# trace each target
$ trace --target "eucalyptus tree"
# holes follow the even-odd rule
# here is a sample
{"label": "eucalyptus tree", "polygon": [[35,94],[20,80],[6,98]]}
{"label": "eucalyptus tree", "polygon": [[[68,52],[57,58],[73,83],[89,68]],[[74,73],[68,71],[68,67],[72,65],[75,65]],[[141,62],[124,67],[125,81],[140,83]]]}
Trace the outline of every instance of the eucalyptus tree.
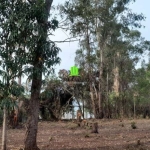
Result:
{"label": "eucalyptus tree", "polygon": [[12,27],[13,23],[12,22],[12,18],[10,17],[14,16],[11,14],[12,12],[13,7],[10,2],[4,1],[0,1],[1,5],[0,12],[0,38],[1,36],[0,43],[0,91],[2,95],[1,101],[0,102],[4,112],[3,115],[3,124],[2,143],[2,150],[6,150],[7,149],[6,144],[7,139],[6,135],[7,135],[6,129],[7,125],[7,112],[11,109],[16,105],[14,100],[15,100],[22,94],[23,90],[23,88],[17,84],[16,83],[14,80],[18,75],[19,73],[21,62],[19,64],[18,57],[17,55],[16,57],[16,53],[17,49],[15,47],[13,36],[17,36],[15,35],[15,31],[12,31]]}
{"label": "eucalyptus tree", "polygon": [[[88,1],[83,1],[77,0],[79,1],[74,1],[66,2],[63,8],[62,6],[61,9],[66,16],[68,22],[65,22],[70,25],[71,29],[70,30],[72,35],[75,36],[79,36],[80,38],[80,47],[82,52],[82,50],[84,51],[85,61],[84,66],[82,66],[82,69],[84,69],[88,76],[88,81],[90,90],[91,98],[93,105],[94,114],[96,115],[97,110],[94,98],[94,90],[92,85],[93,81],[93,61],[94,61],[92,56],[94,53],[94,44],[90,44],[93,43],[93,38],[91,38],[94,31],[93,24],[90,22],[94,22],[93,13],[92,13],[94,9],[93,8],[91,3],[94,3],[87,0]],[[78,50],[78,54],[80,53]],[[83,50],[85,49],[86,51]],[[86,8],[85,6],[86,4]]]}
{"label": "eucalyptus tree", "polygon": [[[14,65],[12,69],[13,73],[13,78],[17,77],[24,73],[30,78],[32,82],[31,87],[31,93],[29,105],[29,114],[27,127],[27,131],[25,141],[25,150],[35,150],[39,149],[37,146],[36,140],[38,127],[38,122],[39,100],[40,92],[42,81],[42,75],[48,74],[52,72],[52,66],[60,62],[60,60],[57,56],[60,49],[56,46],[54,42],[49,39],[48,36],[52,31],[56,29],[58,25],[58,21],[55,19],[49,20],[49,16],[51,7],[53,0],[39,0],[31,1],[29,0],[25,1],[15,0],[10,1],[0,0],[1,8],[0,14],[1,22],[0,26],[1,28],[1,39],[5,42],[1,42],[3,46],[1,46],[1,58],[3,59],[4,55],[9,54],[9,56],[13,62],[4,63],[4,67],[10,65],[8,66]],[[7,74],[9,71],[11,75],[11,70],[7,70]],[[9,50],[7,46],[11,48]]]}
{"label": "eucalyptus tree", "polygon": [[[61,7],[62,12],[66,15],[66,25],[69,24],[70,30],[73,36],[79,36],[81,40],[82,49],[85,49],[85,66],[88,66],[87,70],[89,75],[89,82],[91,98],[93,104],[93,108],[94,112],[96,118],[102,118],[104,110],[103,107],[105,104],[106,95],[108,87],[106,91],[106,81],[108,86],[108,76],[113,77],[112,73],[114,68],[119,68],[117,63],[117,66],[113,66],[112,60],[119,59],[117,55],[119,54],[122,58],[121,51],[126,51],[126,53],[129,57],[128,56],[129,60],[131,56],[130,54],[132,50],[133,53],[138,44],[141,51],[145,50],[144,46],[141,46],[140,44],[144,45],[144,40],[140,40],[142,37],[137,37],[141,42],[136,45],[136,41],[130,40],[129,42],[128,39],[130,38],[132,39],[132,36],[129,36],[132,31],[131,29],[135,27],[141,27],[140,21],[145,19],[142,14],[138,14],[132,13],[128,6],[133,0],[126,1],[120,0],[95,0],[91,1],[87,0],[73,0],[71,1],[67,1],[63,7]],[[98,70],[99,74],[98,76],[98,80],[95,80],[93,73],[94,70]],[[95,84],[98,84],[97,88],[95,88]],[[96,59],[90,59],[94,57]]]}
{"label": "eucalyptus tree", "polygon": [[150,64],[148,63],[149,64],[144,64],[144,66],[142,66],[142,67],[135,70],[135,74],[134,76],[135,80],[134,80],[132,88],[133,88],[134,92],[138,93],[137,94],[138,101],[136,102],[137,106],[137,107],[142,106],[149,106],[150,102],[149,104],[150,87],[150,83],[149,85],[150,79]]}
{"label": "eucalyptus tree", "polygon": [[[130,71],[129,70],[127,71],[132,72],[132,67],[131,54],[135,54],[136,55],[146,50],[147,46],[147,42],[141,37],[140,32],[131,29],[132,26],[132,28],[136,28],[141,27],[140,21],[144,19],[144,16],[141,14],[137,15],[139,14],[132,13],[128,6],[132,0],[130,1],[113,1],[115,0],[109,1],[99,1],[95,0],[96,15],[100,14],[99,17],[96,17],[96,31],[98,54],[98,58],[100,59],[99,68],[99,94],[98,98],[99,100],[99,114],[101,111],[102,103],[102,101],[105,105],[103,97],[107,96],[103,93],[108,93],[108,89],[106,92],[105,83],[109,84],[108,83],[107,79],[109,72],[105,71],[108,70],[112,70],[112,74],[114,69],[115,70],[114,75],[114,83],[116,79],[117,81],[118,79],[117,87],[118,85],[117,89],[111,89],[117,91],[113,91],[119,94],[119,90],[124,91],[124,89],[121,90],[122,84],[119,83],[126,81],[120,77],[119,74],[128,74],[125,72],[127,66],[125,67],[119,65],[122,64],[118,61],[122,60],[126,61],[128,59],[131,65],[130,66]],[[114,67],[110,64],[109,60],[113,60],[114,62]],[[136,52],[135,50],[138,44],[139,48],[140,47]],[[130,82],[129,80],[127,84],[131,83]],[[105,72],[107,72],[107,76],[106,74]]]}

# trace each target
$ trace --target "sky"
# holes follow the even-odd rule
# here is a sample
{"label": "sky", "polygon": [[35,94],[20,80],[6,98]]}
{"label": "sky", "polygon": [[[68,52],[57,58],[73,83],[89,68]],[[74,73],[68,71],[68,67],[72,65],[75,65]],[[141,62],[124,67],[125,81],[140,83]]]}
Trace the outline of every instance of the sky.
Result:
{"label": "sky", "polygon": [[[60,69],[63,69],[70,70],[70,67],[75,65],[74,64],[75,52],[79,47],[78,46],[78,42],[72,42],[68,43],[57,43],[57,45],[61,50],[60,54],[59,52],[59,57],[61,58],[61,62],[60,65],[55,66],[55,69],[56,75]],[[140,30],[142,35],[146,40],[150,40],[150,14],[149,12],[150,0],[136,0],[136,2],[132,3],[129,7],[131,8],[133,12],[139,14],[139,13],[143,13],[146,18],[146,20],[142,22],[142,26],[143,25],[146,27],[138,30]],[[56,41],[62,41],[69,37],[69,33],[60,29],[57,29],[54,34],[55,35],[51,37],[51,40]],[[65,0],[53,0],[53,5],[57,6],[57,5],[65,2]],[[142,58],[148,60],[148,57],[146,56],[141,56]],[[138,63],[137,67],[140,67],[140,63]]]}

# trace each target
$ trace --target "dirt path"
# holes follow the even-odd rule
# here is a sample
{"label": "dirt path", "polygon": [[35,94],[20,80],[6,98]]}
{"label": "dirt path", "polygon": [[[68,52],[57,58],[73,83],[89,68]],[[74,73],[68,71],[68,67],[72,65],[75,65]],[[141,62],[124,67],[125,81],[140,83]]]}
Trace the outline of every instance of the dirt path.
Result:
{"label": "dirt path", "polygon": [[[77,127],[76,123],[70,122],[39,122],[39,127],[38,136],[37,140],[39,148],[42,150],[150,150],[150,120],[148,119],[143,119],[138,120],[125,120],[121,122],[119,121],[121,120],[103,120],[97,121],[99,125],[99,133],[97,134],[90,133],[91,129],[88,128],[90,127]],[[25,134],[25,129],[9,129],[8,132],[8,150],[18,150],[23,147]],[[131,126],[131,122],[134,122],[132,121],[136,122],[137,129],[132,129]],[[2,129],[0,130],[0,134],[1,136]],[[1,137],[0,135],[0,139],[1,141]]]}

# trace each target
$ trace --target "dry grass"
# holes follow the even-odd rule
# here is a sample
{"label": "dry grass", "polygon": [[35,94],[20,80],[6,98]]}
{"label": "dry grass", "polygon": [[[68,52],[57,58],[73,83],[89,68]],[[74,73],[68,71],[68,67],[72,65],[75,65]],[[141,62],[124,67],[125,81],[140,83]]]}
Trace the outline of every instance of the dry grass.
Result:
{"label": "dry grass", "polygon": [[[124,120],[121,122],[118,120],[110,120],[105,119],[101,120],[96,120],[97,123],[98,121],[99,127],[99,134],[97,134],[91,133],[89,128],[87,127],[78,127],[76,123],[71,122],[62,122],[64,121],[56,122],[39,122],[39,127],[37,139],[37,143],[40,149],[43,150],[150,150],[150,121],[149,119],[129,120]],[[9,129],[8,132],[8,145],[7,143],[8,150],[18,150],[21,148],[23,148],[25,132],[25,129]],[[137,129],[133,130],[131,127],[131,122],[136,122]],[[0,134],[1,135],[2,130],[0,130]],[[0,140],[1,140],[1,136],[0,136]]]}

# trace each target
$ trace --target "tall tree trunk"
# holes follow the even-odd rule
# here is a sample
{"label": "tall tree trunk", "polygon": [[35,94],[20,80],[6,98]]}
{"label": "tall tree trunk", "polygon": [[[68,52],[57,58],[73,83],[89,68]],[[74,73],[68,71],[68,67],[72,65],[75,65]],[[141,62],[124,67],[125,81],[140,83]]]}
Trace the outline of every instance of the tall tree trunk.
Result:
{"label": "tall tree trunk", "polygon": [[[118,95],[119,97],[119,89],[120,85],[119,78],[119,69],[116,62],[115,61],[116,61],[114,57],[114,66],[113,72],[114,76],[114,82],[113,89],[117,97]],[[118,51],[117,53],[117,58],[118,60],[120,55]]]}
{"label": "tall tree trunk", "polygon": [[[96,18],[95,20],[96,28],[96,33],[98,45],[99,51],[100,52],[99,57],[100,62],[99,63],[99,80],[98,91],[99,89],[98,94],[98,113],[97,117],[99,117],[96,119],[102,119],[103,117],[103,113],[102,100],[102,96],[103,86],[102,88],[103,82],[102,84],[103,80],[103,59],[104,55],[103,57],[104,40],[102,39],[100,39],[100,35],[101,35],[100,31],[101,27],[101,23],[99,19],[100,18]],[[98,5],[99,1],[97,0],[95,0],[95,8],[97,8],[97,14],[98,12],[98,8],[99,10]]]}
{"label": "tall tree trunk", "polygon": [[91,63],[91,58],[90,60],[91,54],[90,39],[88,31],[88,25],[87,25],[86,40],[87,43],[86,44],[88,59],[87,61],[88,65],[88,73],[89,79],[90,93],[92,103],[93,113],[96,119],[100,118],[99,117],[99,110],[98,103],[98,99],[96,94],[98,93],[96,89],[97,88],[93,89],[94,87],[93,88],[94,84],[93,86],[94,82],[93,84],[92,73],[93,73]]}
{"label": "tall tree trunk", "polygon": [[95,118],[97,118],[97,111],[96,108],[97,110],[96,106],[97,108],[96,102],[95,95],[92,84],[92,69],[90,57],[91,57],[91,50],[90,43],[89,30],[88,32],[89,28],[87,24],[86,35],[86,42],[87,56],[88,60],[87,58],[88,68],[88,76],[89,80],[90,94],[92,103],[93,113]]}
{"label": "tall tree trunk", "polygon": [[[1,150],[6,150],[7,142],[7,111],[6,102],[3,107],[3,123],[2,138],[2,145]],[[6,81],[7,85],[7,86],[4,92],[5,93],[4,96],[5,98],[9,96],[8,92],[9,86],[9,77],[10,75],[9,74],[10,72],[7,66],[6,69],[6,70],[8,74],[7,77]],[[8,52],[8,46],[6,43],[6,47],[7,61],[11,58],[9,58],[10,56]]]}
{"label": "tall tree trunk", "polygon": [[7,113],[6,108],[4,105],[3,114],[3,125],[2,138],[2,145],[1,150],[6,150],[6,143],[7,137],[6,139],[7,133],[6,134],[7,130]]}
{"label": "tall tree trunk", "polygon": [[123,106],[122,101],[122,97],[123,96],[119,97],[119,92],[123,91],[122,90],[122,85],[120,85],[119,74],[119,69],[117,61],[118,63],[117,59],[118,60],[120,56],[119,52],[117,52],[116,55],[116,57],[114,57],[114,66],[113,73],[114,77],[113,90],[114,94],[115,92],[116,102],[119,107],[119,117],[120,115],[122,119],[123,117]]}
{"label": "tall tree trunk", "polygon": [[113,69],[114,77],[114,82],[113,89],[117,97],[118,95],[119,97],[119,68],[117,66]]}
{"label": "tall tree trunk", "polygon": [[102,96],[105,88],[104,85],[104,79],[103,75],[104,69],[104,57],[105,59],[104,55],[104,51],[106,46],[107,37],[103,37],[101,40],[100,35],[101,35],[100,30],[101,27],[99,26],[100,22],[99,20],[98,26],[97,24],[96,30],[98,45],[100,54],[99,55],[100,62],[99,63],[99,89],[98,98],[99,114],[99,119],[102,119],[104,117],[103,106],[103,98]]}
{"label": "tall tree trunk", "polygon": [[77,97],[76,100],[79,107],[79,109],[84,120],[83,112],[79,101]]}
{"label": "tall tree trunk", "polygon": [[82,97],[83,109],[83,120],[85,117],[85,107],[83,95],[82,93]]}
{"label": "tall tree trunk", "polygon": [[[18,109],[18,122],[20,117],[21,119],[22,117],[20,114],[21,108],[23,104],[23,101],[19,99],[18,100],[18,108],[15,109]],[[20,75],[18,79],[18,83],[21,87],[21,76]]]}
{"label": "tall tree trunk", "polygon": [[99,88],[98,99],[99,113],[99,119],[102,119],[103,117],[103,113],[102,100],[102,96],[103,86],[102,88],[103,82],[103,47],[101,43],[101,40],[99,36],[100,35],[99,31],[99,27],[97,27],[97,35],[98,45],[100,52],[100,60],[99,75]]}
{"label": "tall tree trunk", "polygon": [[96,119],[96,111],[94,98],[94,93],[93,95],[91,84],[90,86],[90,95],[92,103],[92,105],[93,113]]}
{"label": "tall tree trunk", "polygon": [[27,127],[26,139],[25,140],[25,150],[39,150],[39,147],[38,149],[36,139],[37,135],[38,127],[38,122],[39,106],[39,97],[41,85],[41,81],[42,73],[40,73],[40,77],[38,79],[38,76],[34,76],[33,81],[32,79],[31,94],[31,99],[29,105],[29,115]]}
{"label": "tall tree trunk", "polygon": [[[37,48],[35,52],[35,56],[33,64],[33,72],[31,90],[31,97],[29,105],[29,114],[27,128],[26,136],[25,141],[25,149],[23,150],[39,150],[39,148],[37,146],[37,140],[36,142],[37,137],[38,125],[39,107],[39,99],[41,87],[42,81],[42,74],[43,62],[38,58],[41,58],[43,54],[42,51],[43,45],[46,40],[47,36],[47,28],[42,24],[46,25],[48,20],[48,15],[49,17],[50,10],[53,0],[46,0],[45,3],[44,11],[44,15],[43,17],[43,13],[37,15],[42,15],[41,17],[37,16],[37,21],[43,30],[44,33],[41,36],[37,44]],[[38,4],[38,0],[36,1]],[[38,19],[39,18],[41,19]]]}
{"label": "tall tree trunk", "polygon": [[108,98],[109,94],[109,79],[108,68],[107,71],[107,84],[106,88],[107,96],[106,94],[107,105],[106,110],[107,108],[107,116],[105,113],[105,117],[110,118],[111,116],[109,106],[109,96]]}
{"label": "tall tree trunk", "polygon": [[98,98],[99,102],[98,100],[99,104],[98,102],[99,108],[99,119],[103,118],[102,104],[102,82],[103,78],[102,80],[103,76],[103,52],[101,48],[100,53],[100,61],[101,59],[100,64],[99,77],[99,94]]}

